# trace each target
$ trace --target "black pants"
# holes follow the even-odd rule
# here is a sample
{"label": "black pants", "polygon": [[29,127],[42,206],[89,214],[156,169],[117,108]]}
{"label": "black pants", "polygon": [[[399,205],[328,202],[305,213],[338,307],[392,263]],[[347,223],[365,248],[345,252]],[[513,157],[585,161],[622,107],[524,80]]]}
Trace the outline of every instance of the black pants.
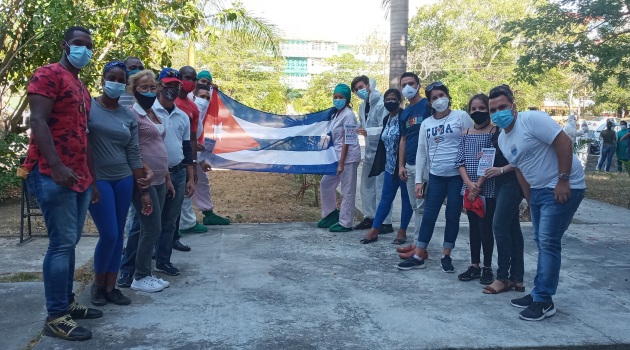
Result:
{"label": "black pants", "polygon": [[483,249],[484,260],[483,267],[491,267],[494,244],[494,239],[492,225],[496,206],[496,202],[495,198],[486,198],[486,212],[484,217],[482,218],[472,211],[467,211],[467,214],[469,222],[469,235],[471,255],[471,264],[480,264],[480,251]]}
{"label": "black pants", "polygon": [[180,219],[180,215],[178,215],[176,222],[175,231],[173,237],[173,243],[177,241],[181,238],[181,235],[179,233]]}
{"label": "black pants", "polygon": [[522,283],[524,275],[524,240],[520,226],[519,215],[519,206],[522,200],[520,185],[515,177],[496,187],[496,192],[497,204],[493,226],[497,247],[498,260],[497,279],[506,280],[510,280],[516,283]]}

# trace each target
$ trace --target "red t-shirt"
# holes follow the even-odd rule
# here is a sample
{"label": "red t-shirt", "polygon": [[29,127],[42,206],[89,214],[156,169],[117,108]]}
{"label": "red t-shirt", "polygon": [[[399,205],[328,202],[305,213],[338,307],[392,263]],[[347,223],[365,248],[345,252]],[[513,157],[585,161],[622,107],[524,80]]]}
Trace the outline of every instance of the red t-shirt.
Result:
{"label": "red t-shirt", "polygon": [[198,129],[199,117],[199,112],[198,108],[194,102],[187,97],[183,99],[179,97],[174,101],[175,105],[187,115],[189,116],[190,120],[190,126],[191,134],[195,136],[191,140],[195,140]]}
{"label": "red t-shirt", "polygon": [[[62,163],[71,169],[80,177],[79,181],[70,188],[75,191],[82,192],[88,189],[92,182],[87,163],[87,121],[91,105],[91,96],[84,84],[59,63],[55,63],[38,68],[28,84],[28,94],[38,94],[54,100],[52,109],[48,124],[55,148]],[[24,164],[30,171],[34,165],[38,163],[39,172],[46,175],[51,176],[51,170],[45,158],[38,151],[33,135],[31,133],[28,151],[27,160]]]}

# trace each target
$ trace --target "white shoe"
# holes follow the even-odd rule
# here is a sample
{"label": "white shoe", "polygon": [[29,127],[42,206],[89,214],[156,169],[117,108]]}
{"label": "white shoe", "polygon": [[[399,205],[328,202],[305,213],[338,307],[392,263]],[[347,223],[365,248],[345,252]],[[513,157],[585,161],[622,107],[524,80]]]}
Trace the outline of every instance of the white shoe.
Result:
{"label": "white shoe", "polygon": [[154,276],[147,276],[150,277],[159,284],[161,284],[164,288],[168,288],[170,286],[170,282],[164,280],[158,277]]}
{"label": "white shoe", "polygon": [[146,276],[139,280],[134,279],[131,285],[131,289],[136,291],[147,292],[149,293],[162,291],[165,287],[160,283],[159,283],[152,278],[152,276]]}

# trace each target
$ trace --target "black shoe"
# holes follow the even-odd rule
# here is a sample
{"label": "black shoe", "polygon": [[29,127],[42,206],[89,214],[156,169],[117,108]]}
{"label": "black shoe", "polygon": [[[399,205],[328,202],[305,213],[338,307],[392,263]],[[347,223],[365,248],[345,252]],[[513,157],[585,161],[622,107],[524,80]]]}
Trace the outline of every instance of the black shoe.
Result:
{"label": "black shoe", "polygon": [[106,305],[107,301],[106,297],[105,296],[105,291],[104,287],[98,287],[93,284],[91,287],[91,303],[96,306],[102,306]]}
{"label": "black shoe", "polygon": [[450,256],[446,255],[441,260],[441,265],[443,272],[448,273],[454,273],[455,271],[454,267],[452,263],[452,260]]}
{"label": "black shoe", "polygon": [[103,311],[96,309],[87,307],[83,305],[79,304],[75,301],[70,304],[70,305],[68,310],[69,314],[72,319],[92,319],[99,318],[103,316]]}
{"label": "black shoe", "polygon": [[170,276],[176,276],[180,274],[179,270],[170,263],[162,263],[160,264],[156,264],[156,271],[158,271]]}
{"label": "black shoe", "polygon": [[45,336],[57,337],[66,340],[74,341],[75,340],[89,340],[92,336],[92,332],[85,328],[80,326],[67,314],[52,320],[46,320],[43,332]]}
{"label": "black shoe", "polygon": [[487,285],[491,284],[493,282],[494,278],[492,268],[488,267],[484,267],[483,266],[480,280],[480,284]]}
{"label": "black shoe", "polygon": [[131,300],[122,294],[122,292],[118,289],[114,289],[110,292],[106,292],[105,296],[107,300],[108,301],[117,305],[129,305],[131,302]]}
{"label": "black shoe", "polygon": [[394,232],[393,226],[390,224],[382,224],[380,228],[378,234],[385,234]]}
{"label": "black shoe", "polygon": [[191,251],[191,248],[187,245],[183,244],[180,240],[178,240],[173,243],[173,249],[185,252]]}
{"label": "black shoe", "polygon": [[420,269],[425,267],[424,260],[419,260],[417,259],[413,256],[410,257],[397,265],[397,269],[403,270]]}
{"label": "black shoe", "polygon": [[511,300],[511,305],[515,307],[522,308],[528,308],[533,302],[533,297],[529,294],[525,296],[520,298],[514,299]]}
{"label": "black shoe", "polygon": [[526,309],[522,311],[519,315],[521,319],[531,321],[540,321],[545,318],[553,316],[556,312],[553,302],[532,302],[530,306]]}
{"label": "black shoe", "polygon": [[370,229],[372,226],[373,222],[373,218],[365,218],[363,221],[354,227],[354,230],[361,230]]}
{"label": "black shoe", "polygon": [[132,274],[126,273],[121,273],[119,278],[117,281],[116,285],[121,288],[130,288],[132,281],[133,283],[133,278]]}
{"label": "black shoe", "polygon": [[467,271],[464,272],[458,275],[458,279],[461,281],[469,281],[473,279],[480,278],[481,276],[481,268],[472,266],[470,266]]}

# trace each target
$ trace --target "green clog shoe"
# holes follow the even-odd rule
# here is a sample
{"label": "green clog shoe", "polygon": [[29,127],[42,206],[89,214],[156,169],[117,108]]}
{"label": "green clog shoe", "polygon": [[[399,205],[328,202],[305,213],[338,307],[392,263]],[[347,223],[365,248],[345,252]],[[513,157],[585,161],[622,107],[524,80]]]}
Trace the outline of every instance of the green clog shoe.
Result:
{"label": "green clog shoe", "polygon": [[339,223],[335,223],[329,227],[329,231],[332,232],[348,232],[353,230],[352,227],[348,228],[347,228],[343,226]]}

